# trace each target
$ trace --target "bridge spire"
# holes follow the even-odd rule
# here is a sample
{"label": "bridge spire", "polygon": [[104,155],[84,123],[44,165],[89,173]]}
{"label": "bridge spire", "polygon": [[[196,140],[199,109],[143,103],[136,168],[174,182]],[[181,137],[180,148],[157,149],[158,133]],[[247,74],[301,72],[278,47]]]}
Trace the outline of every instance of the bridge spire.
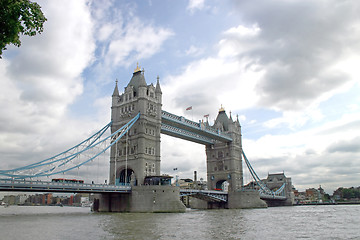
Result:
{"label": "bridge spire", "polygon": [[114,97],[115,96],[119,96],[118,85],[118,79],[116,79],[115,84],[116,82],[115,86],[112,96]]}
{"label": "bridge spire", "polygon": [[156,93],[162,93],[160,86],[159,80],[159,76],[157,76],[157,82],[155,90]]}
{"label": "bridge spire", "polygon": [[134,70],[134,73],[141,72],[141,67],[140,69],[139,64],[137,61],[137,66]]}

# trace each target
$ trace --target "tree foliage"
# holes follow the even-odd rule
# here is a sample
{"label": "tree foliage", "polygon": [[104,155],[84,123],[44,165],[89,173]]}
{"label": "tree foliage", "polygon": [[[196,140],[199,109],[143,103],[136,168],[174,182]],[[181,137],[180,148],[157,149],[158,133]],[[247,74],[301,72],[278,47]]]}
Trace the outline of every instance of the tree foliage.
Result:
{"label": "tree foliage", "polygon": [[43,32],[43,23],[47,20],[41,10],[41,6],[38,4],[29,0],[0,0],[0,57],[1,59],[3,49],[5,51],[8,44],[13,44],[16,46],[20,47],[21,43],[20,38],[20,33],[24,35],[33,36],[37,34]]}

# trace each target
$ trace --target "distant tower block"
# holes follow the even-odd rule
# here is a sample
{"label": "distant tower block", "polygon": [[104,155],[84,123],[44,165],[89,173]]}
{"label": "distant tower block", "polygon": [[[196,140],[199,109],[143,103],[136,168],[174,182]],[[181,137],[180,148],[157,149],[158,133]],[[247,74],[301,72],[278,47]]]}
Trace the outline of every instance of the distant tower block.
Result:
{"label": "distant tower block", "polygon": [[[124,90],[124,93],[119,94],[117,82],[112,96],[111,118],[113,123],[111,131],[114,132],[125,124],[136,115],[140,112],[140,118],[128,132],[128,136],[124,136],[116,145],[112,146],[110,156],[110,184],[120,185],[126,183],[131,183],[137,185],[142,184],[146,176],[160,176],[160,139],[161,121],[162,99],[162,94],[158,76],[155,88],[153,84],[147,85],[144,76],[144,72],[137,66],[130,81]],[[116,179],[115,176],[115,169],[116,171]]]}
{"label": "distant tower block", "polygon": [[233,121],[231,115],[228,117],[223,107],[221,107],[213,127],[219,131],[227,133],[232,137],[233,141],[229,143],[217,142],[213,145],[206,145],[207,165],[207,183],[209,189],[221,189],[226,190],[227,186],[229,191],[233,191],[240,190],[243,185],[242,156],[242,151],[241,128],[239,120]]}

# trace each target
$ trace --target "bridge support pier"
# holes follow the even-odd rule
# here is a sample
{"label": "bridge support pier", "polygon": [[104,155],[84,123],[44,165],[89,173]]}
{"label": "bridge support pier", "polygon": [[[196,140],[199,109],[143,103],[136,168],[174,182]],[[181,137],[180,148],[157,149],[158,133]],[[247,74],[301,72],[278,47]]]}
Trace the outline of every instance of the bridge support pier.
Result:
{"label": "bridge support pier", "polygon": [[186,208],[179,198],[179,188],[177,187],[159,185],[145,185],[141,186],[132,186],[132,193],[111,193],[97,194],[94,198],[94,211],[105,212],[185,212]]}
{"label": "bridge support pier", "polygon": [[228,208],[231,209],[235,209],[254,208],[266,208],[267,206],[266,202],[260,199],[260,196],[258,191],[235,191],[233,192],[229,192],[228,195]]}
{"label": "bridge support pier", "polygon": [[210,201],[204,198],[205,197],[200,198],[196,197],[190,197],[189,207],[196,209],[235,209],[258,208],[264,208],[268,207],[267,203],[261,199],[258,191],[252,190],[246,191],[234,191],[228,192],[227,202],[221,202]]}

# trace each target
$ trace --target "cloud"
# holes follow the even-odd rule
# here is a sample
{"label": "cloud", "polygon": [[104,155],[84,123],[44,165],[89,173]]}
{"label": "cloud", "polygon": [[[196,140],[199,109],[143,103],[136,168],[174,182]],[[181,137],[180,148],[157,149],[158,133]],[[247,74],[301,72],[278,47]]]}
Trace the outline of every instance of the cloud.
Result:
{"label": "cloud", "polygon": [[[5,162],[12,166],[20,165],[17,161],[30,163],[44,159],[55,152],[59,152],[68,146],[69,142],[75,142],[80,139],[87,130],[79,126],[91,125],[93,123],[83,124],[76,120],[67,117],[67,109],[83,91],[83,85],[82,72],[93,60],[95,45],[93,40],[92,23],[87,3],[83,1],[68,1],[61,4],[54,2],[39,2],[48,20],[45,25],[43,34],[30,38],[24,37],[20,48],[11,48],[8,53],[0,63],[0,79],[2,87],[0,93],[2,100],[0,104],[0,119],[1,125],[0,142],[0,152]],[[71,129],[79,127],[78,136],[73,136]]]}
{"label": "cloud", "polygon": [[170,30],[162,28],[155,28],[150,25],[147,25],[135,18],[132,22],[127,25],[122,34],[113,38],[109,44],[106,60],[112,63],[114,66],[119,65],[123,65],[128,66],[138,59],[145,59],[150,57],[159,51],[164,41],[174,34]]}
{"label": "cloud", "polygon": [[204,53],[204,49],[199,48],[194,46],[195,45],[191,45],[189,49],[187,50],[186,50],[185,54],[188,56],[196,56],[194,57],[202,55]]}
{"label": "cloud", "polygon": [[[283,110],[299,110],[305,108],[319,98],[330,92],[335,92],[339,87],[351,82],[347,87],[352,86],[354,79],[337,66],[343,59],[347,59],[353,63],[351,59],[355,58],[359,59],[359,55],[355,52],[351,53],[348,49],[359,49],[359,43],[354,40],[360,36],[360,19],[355,10],[359,8],[359,4],[350,2],[343,2],[333,1],[333,3],[320,1],[315,3],[311,1],[278,1],[270,2],[264,1],[248,2],[241,1],[236,3],[238,9],[245,24],[256,24],[259,29],[258,33],[252,38],[249,46],[249,40],[240,34],[234,35],[231,41],[239,46],[245,46],[243,51],[239,51],[239,58],[251,58],[258,67],[265,70],[265,74],[256,87],[257,92],[261,97],[258,102],[263,106]],[[255,7],[261,5],[261,8]]]}
{"label": "cloud", "polygon": [[[359,99],[358,95],[360,71],[358,67],[359,57],[359,3],[352,1],[271,1],[254,0],[250,2],[242,1],[233,2],[235,7],[218,22],[218,33],[208,41],[218,43],[210,47],[192,34],[189,46],[166,43],[176,38],[179,42],[183,40],[178,28],[183,27],[165,15],[155,17],[143,13],[135,2],[123,3],[112,1],[40,2],[48,19],[43,34],[30,38],[24,37],[21,48],[9,47],[0,63],[0,149],[3,169],[19,166],[41,160],[74,145],[93,133],[110,120],[110,94],[105,93],[101,87],[109,82],[120,68],[127,68],[139,60],[153,58],[158,61],[157,54],[167,52],[172,59],[161,56],[162,69],[167,69],[161,81],[163,96],[163,109],[196,121],[210,113],[210,121],[216,118],[218,108],[222,103],[226,110],[240,115],[243,131],[243,148],[260,177],[266,177],[267,173],[282,172],[293,179],[294,186],[300,189],[320,184],[327,189],[334,189],[340,186],[351,186],[359,180],[357,163],[359,158]],[[204,146],[162,135],[162,172],[174,175],[173,168],[177,166],[180,177],[192,177],[195,169],[200,177],[206,178],[206,159]],[[192,15],[180,23],[185,25],[196,17],[199,21],[197,27],[208,24],[204,10],[219,8],[206,1],[190,1],[186,10]],[[85,173],[80,174],[87,179],[108,177],[109,162],[107,155],[101,161],[90,164]],[[220,12],[213,11],[211,17],[219,16]],[[188,106],[193,106],[193,111],[184,111]],[[188,49],[182,54],[177,54],[180,49]],[[170,73],[169,69],[174,70],[173,62],[178,68]],[[81,111],[87,112],[84,117]]]}
{"label": "cloud", "polygon": [[188,7],[187,5],[187,10],[192,14],[197,10],[202,10],[205,6],[205,0],[189,0]]}
{"label": "cloud", "polygon": [[[349,108],[336,108],[329,100],[341,95],[346,95],[351,88],[357,88],[360,71],[356,69],[356,62],[360,60],[357,52],[348,49],[359,49],[359,45],[355,38],[360,35],[360,25],[359,18],[355,10],[359,5],[351,6],[348,2],[334,3],[335,8],[331,8],[329,3],[319,2],[315,4],[308,1],[276,1],[270,4],[264,0],[255,3],[237,2],[237,13],[241,12],[241,20],[223,32],[213,55],[187,64],[180,75],[165,76],[166,81],[162,86],[164,103],[162,108],[196,121],[209,112],[212,119],[216,118],[217,112],[214,106],[223,104],[227,110],[243,114],[246,110],[255,108],[266,115],[256,120],[256,131],[260,130],[264,134],[256,137],[244,136],[243,147],[259,175],[264,177],[269,173],[285,171],[286,175],[293,178],[293,182],[300,190],[314,184],[323,184],[327,191],[340,185],[348,186],[355,177],[352,170],[347,172],[345,166],[354,166],[358,170],[354,164],[360,155],[356,145],[358,134],[357,127],[359,119],[356,102]],[[275,117],[269,115],[260,109],[271,110],[277,113]],[[187,106],[193,106],[193,112],[184,111]],[[247,117],[242,121],[255,121]],[[342,19],[343,12],[350,12]],[[321,107],[329,105],[330,110]]]}
{"label": "cloud", "polygon": [[304,130],[299,130],[282,134],[268,134],[257,139],[253,140],[244,137],[243,142],[243,147],[246,154],[257,173],[261,176],[266,176],[268,172],[273,173],[285,171],[285,175],[292,178],[294,186],[301,190],[315,184],[321,184],[329,193],[333,190],[340,186],[349,187],[353,186],[353,180],[358,178],[357,174],[360,170],[358,163],[360,156],[359,140],[357,128],[347,126],[355,126],[359,121],[359,114],[352,114],[333,121],[329,121],[323,125]]}
{"label": "cloud", "polygon": [[212,106],[219,106],[222,104],[229,110],[235,110],[249,107],[253,105],[257,97],[254,93],[254,86],[261,73],[251,68],[245,69],[247,62],[239,62],[231,58],[222,58],[211,57],[192,62],[186,67],[181,75],[175,76],[166,76],[167,82],[162,85],[165,102],[163,109],[172,109],[172,112],[179,114],[184,114],[184,111],[187,106],[193,106],[196,119],[200,118],[205,114],[210,113],[213,119],[217,114],[217,110]]}
{"label": "cloud", "polygon": [[134,3],[124,4],[114,1],[94,1],[91,8],[94,21],[95,37],[97,42],[96,57],[96,61],[90,70],[95,77],[93,78],[98,82],[103,82],[108,83],[110,74],[119,66],[127,68],[134,65],[141,60],[149,58],[162,51],[163,43],[175,35],[171,29],[159,26],[141,16],[136,13],[138,6]]}
{"label": "cloud", "polygon": [[335,143],[334,143],[328,147],[328,152],[331,153],[339,152],[350,153],[359,153],[360,151],[360,137],[355,137],[354,139],[348,140],[339,141]]}
{"label": "cloud", "polygon": [[[192,178],[194,170],[195,171],[199,172],[198,179],[202,178],[206,179],[206,161],[205,148],[203,145],[197,144],[162,134],[161,137],[161,172],[173,176],[176,174],[183,178]],[[173,168],[177,168],[177,172],[174,172]]]}

